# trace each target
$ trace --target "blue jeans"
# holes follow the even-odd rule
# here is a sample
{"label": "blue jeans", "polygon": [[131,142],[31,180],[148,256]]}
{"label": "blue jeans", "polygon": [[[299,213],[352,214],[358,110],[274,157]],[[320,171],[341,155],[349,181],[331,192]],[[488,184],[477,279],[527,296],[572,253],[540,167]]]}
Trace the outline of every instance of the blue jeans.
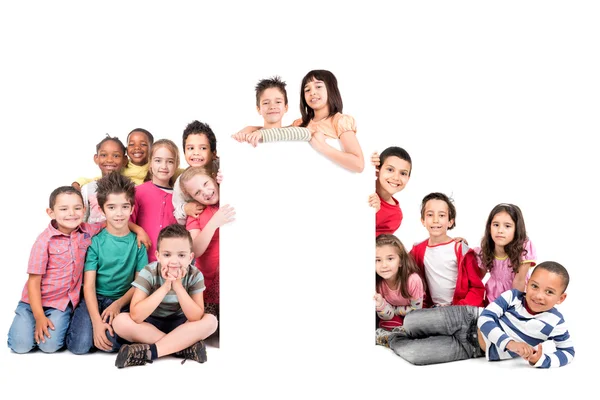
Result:
{"label": "blue jeans", "polygon": [[399,356],[411,363],[417,365],[424,365],[448,362],[484,356],[484,351],[480,348],[477,336],[477,330],[478,308],[473,306],[445,306],[434,308],[418,310],[408,313],[405,317],[403,326],[396,331],[392,332],[388,338],[390,348]]}
{"label": "blue jeans", "polygon": [[[66,345],[68,350],[75,354],[85,354],[94,348],[93,326],[85,300],[82,296],[79,304],[74,311],[72,320],[66,336]],[[98,307],[100,314],[114,302],[114,300],[97,294]],[[117,352],[121,346],[118,340],[116,333],[112,337],[106,330],[106,336],[112,344],[112,348],[110,352]],[[129,306],[126,306],[120,311],[125,312],[129,312]]]}
{"label": "blue jeans", "polygon": [[14,318],[8,334],[8,347],[16,353],[26,353],[37,347],[42,351],[46,353],[53,353],[60,349],[64,346],[66,332],[69,326],[72,310],[71,304],[68,305],[64,312],[54,308],[48,307],[43,307],[45,316],[53,323],[55,330],[49,329],[50,338],[45,337],[45,342],[35,343],[34,336],[36,322],[30,304],[20,301],[16,309]]}

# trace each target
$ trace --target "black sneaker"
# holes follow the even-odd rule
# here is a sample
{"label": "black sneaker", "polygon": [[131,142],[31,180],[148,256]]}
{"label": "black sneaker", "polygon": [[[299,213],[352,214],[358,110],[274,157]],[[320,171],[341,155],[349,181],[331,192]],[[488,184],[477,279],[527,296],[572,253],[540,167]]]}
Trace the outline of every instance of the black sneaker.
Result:
{"label": "black sneaker", "polygon": [[200,363],[203,363],[207,361],[206,347],[203,341],[200,341],[178,352],[174,353],[174,356],[178,358],[184,358],[181,364],[185,363],[188,359],[196,361]]}
{"label": "black sneaker", "polygon": [[152,360],[150,358],[150,345],[146,344],[134,343],[136,344],[126,344],[121,347],[118,353],[115,363],[115,367],[121,368],[138,365],[143,365],[147,363],[152,363]]}

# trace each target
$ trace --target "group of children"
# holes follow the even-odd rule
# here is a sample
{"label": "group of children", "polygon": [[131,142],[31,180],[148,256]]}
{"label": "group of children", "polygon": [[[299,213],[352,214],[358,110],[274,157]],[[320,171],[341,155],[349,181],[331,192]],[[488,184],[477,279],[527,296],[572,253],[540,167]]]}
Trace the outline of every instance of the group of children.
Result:
{"label": "group of children", "polygon": [[[33,246],[28,269],[29,276],[8,335],[8,346],[15,352],[24,353],[36,348],[51,353],[65,346],[75,354],[85,354],[93,350],[118,351],[115,366],[141,365],[168,354],[204,363],[207,354],[203,340],[217,331],[219,312],[219,228],[234,219],[235,210],[219,203],[220,172],[214,133],[208,125],[195,120],[186,127],[182,135],[183,155],[189,167],[180,170],[179,148],[169,139],[155,140],[148,130],[137,128],[128,134],[126,146],[117,137],[106,137],[97,145],[94,160],[101,172],[101,178],[80,180],[52,191],[47,212],[52,221]],[[562,315],[553,307],[565,300],[569,275],[558,262],[540,263],[529,277],[529,269],[536,265],[536,251],[527,235],[521,210],[513,204],[499,204],[490,212],[481,246],[471,250],[462,238],[452,239],[447,232],[456,226],[456,210],[451,199],[442,193],[429,193],[421,203],[421,220],[430,237],[407,250],[395,235],[404,217],[395,195],[406,187],[412,172],[412,160],[406,149],[392,147],[370,157],[377,170],[376,190],[369,198],[369,204],[376,209],[376,343],[388,346],[412,364],[429,364],[482,356],[495,360],[521,356],[537,367],[562,366],[573,360],[574,350]],[[248,126],[232,136],[235,140],[252,144],[285,140],[304,141],[337,165],[355,173],[364,171],[363,153],[356,137],[356,121],[343,112],[343,104],[335,76],[327,70],[312,70],[302,80],[300,102],[301,118],[284,128],[281,121],[288,108],[286,85],[279,77],[263,79],[256,86],[256,107],[264,122],[263,126]],[[552,339],[557,350],[551,355],[543,354],[540,343]]]}
{"label": "group of children", "polygon": [[[548,261],[536,265],[536,250],[527,234],[522,213],[518,206],[505,203],[496,205],[489,214],[480,246],[470,249],[463,238],[452,239],[447,232],[456,226],[456,207],[446,194],[436,192],[426,195],[421,202],[421,222],[430,235],[427,239],[415,244],[409,252],[394,234],[400,227],[403,215],[398,202],[393,196],[405,188],[412,170],[412,160],[404,149],[392,146],[379,154],[373,154],[372,162],[377,168],[376,193],[370,196],[370,204],[377,209],[376,226],[376,343],[392,348],[397,355],[416,365],[425,365],[485,356],[491,361],[519,357],[526,359],[532,366],[544,368],[566,365],[574,358],[574,347],[562,314],[554,307],[564,301],[569,280],[568,271],[559,263]],[[543,354],[541,343],[552,340],[557,350],[549,354]],[[533,274],[529,274],[530,268],[535,266]]]}
{"label": "group of children", "polygon": [[98,143],[94,160],[100,170],[100,178],[79,179],[70,186],[62,186],[52,191],[47,212],[52,219],[46,230],[37,238],[31,253],[28,270],[29,276],[8,335],[8,345],[15,353],[25,353],[37,348],[44,352],[54,352],[64,347],[75,354],[85,354],[96,349],[109,352],[118,351],[115,365],[120,368],[143,364],[169,354],[203,363],[207,359],[204,339],[217,332],[219,311],[219,227],[233,220],[235,211],[227,205],[219,208],[219,189],[220,177],[215,135],[208,124],[194,121],[186,126],[182,137],[184,157],[189,166],[180,170],[180,153],[176,144],[168,139],[156,140],[146,129],[136,128],[127,135],[127,147],[116,137],[107,136]]}

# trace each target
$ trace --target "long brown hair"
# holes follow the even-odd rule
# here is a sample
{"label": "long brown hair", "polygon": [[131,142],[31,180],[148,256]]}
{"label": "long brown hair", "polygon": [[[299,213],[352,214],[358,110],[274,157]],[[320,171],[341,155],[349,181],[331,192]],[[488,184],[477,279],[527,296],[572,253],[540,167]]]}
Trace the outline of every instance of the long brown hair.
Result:
{"label": "long brown hair", "polygon": [[[376,247],[382,247],[388,245],[395,249],[400,259],[400,265],[394,282],[399,286],[401,295],[405,298],[410,299],[410,294],[408,290],[408,279],[413,273],[417,273],[420,276],[419,272],[420,270],[413,258],[406,250],[403,244],[396,236],[388,234],[383,234],[376,237]],[[376,286],[378,290],[384,279],[376,273]],[[425,288],[425,281],[422,279],[424,288]]]}
{"label": "long brown hair", "polygon": [[490,213],[486,222],[485,233],[481,243],[481,253],[480,257],[483,266],[490,272],[493,267],[493,262],[495,258],[494,248],[496,247],[491,234],[491,224],[495,216],[501,212],[506,212],[511,218],[515,224],[515,231],[513,240],[503,248],[508,256],[510,264],[514,273],[517,273],[521,264],[521,257],[528,253],[524,248],[525,244],[528,240],[523,216],[519,207],[515,205],[506,203],[502,203],[495,206]]}
{"label": "long brown hair", "polygon": [[311,120],[313,119],[315,114],[313,109],[308,104],[305,99],[304,90],[305,86],[311,81],[318,80],[324,82],[327,92],[329,111],[328,118],[343,111],[343,102],[338,87],[337,80],[334,74],[326,70],[312,70],[306,74],[302,81],[300,91],[300,108],[302,119],[301,127],[306,127]]}

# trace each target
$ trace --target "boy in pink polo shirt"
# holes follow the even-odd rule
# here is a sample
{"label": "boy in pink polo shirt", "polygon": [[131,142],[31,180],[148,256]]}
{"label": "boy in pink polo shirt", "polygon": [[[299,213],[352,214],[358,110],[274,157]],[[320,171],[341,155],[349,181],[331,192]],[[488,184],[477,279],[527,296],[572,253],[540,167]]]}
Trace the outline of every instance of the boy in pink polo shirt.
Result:
{"label": "boy in pink polo shirt", "polygon": [[[52,219],[48,227],[38,236],[31,250],[28,268],[29,278],[23,290],[21,299],[15,311],[15,316],[8,334],[8,347],[17,353],[26,353],[37,347],[45,353],[52,353],[63,347],[72,312],[79,303],[83,269],[87,248],[91,243],[91,238],[103,228],[105,224],[93,224],[83,223],[85,209],[81,193],[71,186],[63,186],[56,189],[51,193],[47,213]],[[132,230],[142,235],[139,241],[148,242],[146,233],[136,225],[130,224]]]}

